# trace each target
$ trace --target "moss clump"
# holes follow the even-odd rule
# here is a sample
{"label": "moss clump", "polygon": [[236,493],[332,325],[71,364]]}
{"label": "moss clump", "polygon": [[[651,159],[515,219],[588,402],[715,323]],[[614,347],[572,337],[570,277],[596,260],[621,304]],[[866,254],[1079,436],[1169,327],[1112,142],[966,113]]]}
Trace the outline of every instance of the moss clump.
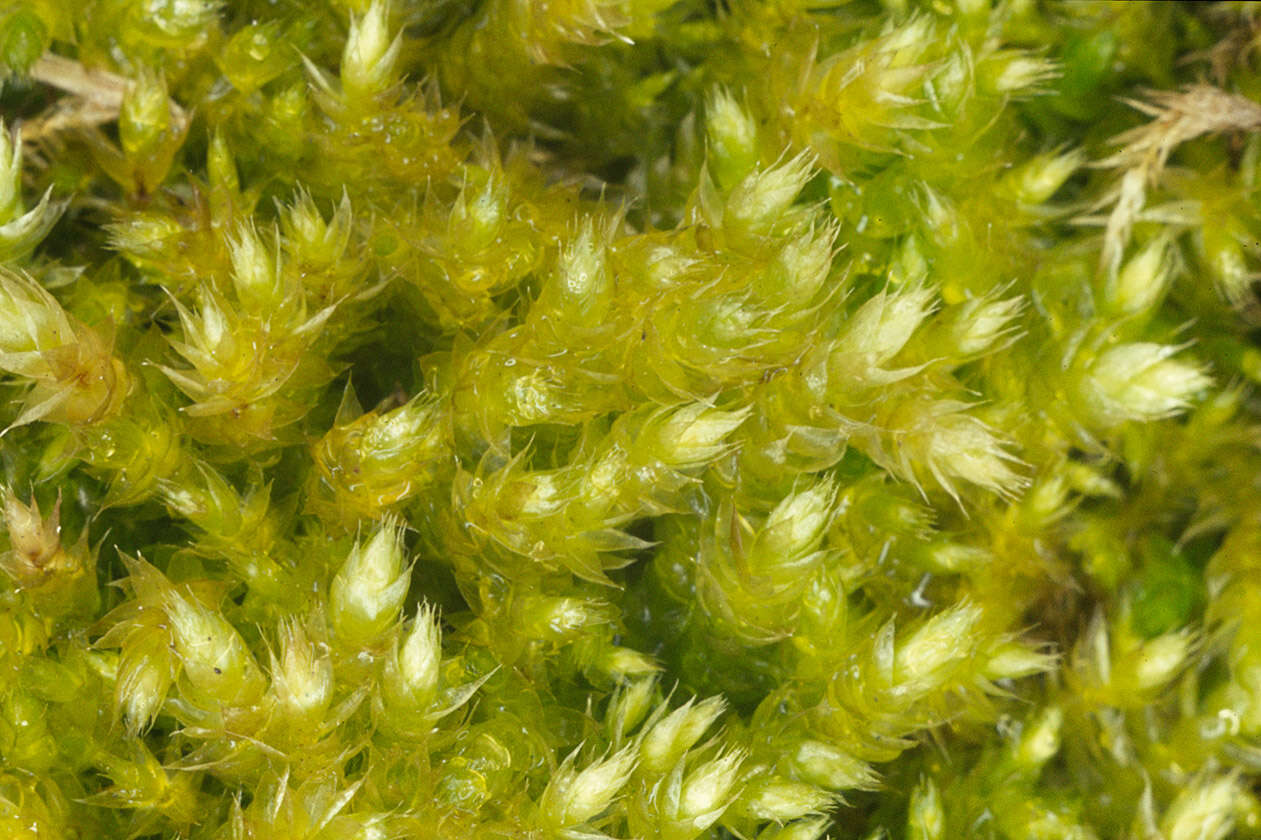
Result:
{"label": "moss clump", "polygon": [[0,388],[0,837],[255,840],[422,838],[809,840],[820,837],[1221,839],[1261,835],[1261,589],[1261,436],[1255,281],[1261,256],[1261,17],[1251,4],[862,0],[363,0],[6,1],[0,4]]}

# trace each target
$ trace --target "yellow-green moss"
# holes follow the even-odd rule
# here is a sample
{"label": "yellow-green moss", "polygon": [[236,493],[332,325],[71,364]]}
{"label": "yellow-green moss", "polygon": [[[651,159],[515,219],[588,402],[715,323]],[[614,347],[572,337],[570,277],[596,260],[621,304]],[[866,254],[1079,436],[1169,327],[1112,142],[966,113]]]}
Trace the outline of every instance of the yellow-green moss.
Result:
{"label": "yellow-green moss", "polygon": [[1261,256],[1261,17],[1249,3],[852,0],[5,0],[0,3],[0,509],[0,838],[244,840],[423,838],[802,840],[857,837],[1217,840],[1261,835],[1261,582],[1261,436],[1255,283]]}

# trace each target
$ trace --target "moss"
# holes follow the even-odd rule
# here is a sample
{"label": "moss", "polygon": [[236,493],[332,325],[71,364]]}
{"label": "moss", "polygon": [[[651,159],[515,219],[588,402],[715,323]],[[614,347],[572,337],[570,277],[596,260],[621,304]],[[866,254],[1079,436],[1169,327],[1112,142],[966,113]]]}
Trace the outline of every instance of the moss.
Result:
{"label": "moss", "polygon": [[0,4],[0,387],[0,836],[19,838],[522,838],[1129,838],[1221,838],[1261,834],[1256,751],[1261,732],[1261,507],[1256,278],[1261,254],[1259,17],[1251,4],[897,0],[580,0],[185,2],[13,0]]}

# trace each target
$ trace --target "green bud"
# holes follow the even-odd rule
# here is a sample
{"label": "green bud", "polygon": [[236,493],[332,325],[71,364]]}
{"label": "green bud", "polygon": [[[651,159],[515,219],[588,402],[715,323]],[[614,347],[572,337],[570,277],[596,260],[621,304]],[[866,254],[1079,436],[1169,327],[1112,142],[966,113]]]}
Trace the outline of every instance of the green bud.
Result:
{"label": "green bud", "polygon": [[165,80],[156,73],[145,70],[130,84],[123,98],[118,123],[119,135],[124,153],[131,158],[140,158],[150,153],[172,126],[172,117]]}
{"label": "green bud", "polygon": [[802,740],[792,755],[793,767],[804,781],[832,790],[871,789],[876,786],[878,777],[870,765],[837,747],[817,740]]}
{"label": "green bud", "polygon": [[954,482],[959,479],[1003,496],[1011,496],[1028,482],[1014,468],[1022,463],[1008,448],[1009,444],[984,422],[967,412],[968,404],[949,400],[938,402],[910,400],[892,411],[888,423],[900,439],[901,449],[896,460],[888,461],[891,468],[914,481],[918,476],[916,468],[927,471],[956,501],[960,496]]}
{"label": "green bud", "polygon": [[321,494],[312,499],[312,506],[327,513],[331,520],[352,524],[360,518],[376,517],[393,505],[411,497],[433,482],[448,461],[445,450],[448,432],[443,407],[429,394],[421,392],[402,405],[384,413],[370,412],[361,415],[353,392],[348,388],[335,425],[313,448]]}
{"label": "green bud", "polygon": [[393,654],[386,659],[383,681],[386,699],[392,705],[408,712],[426,712],[433,701],[438,687],[441,662],[441,634],[435,610],[422,604],[401,646],[396,644]]}
{"label": "green bud", "polygon": [[229,241],[229,253],[233,271],[232,278],[237,297],[244,311],[270,314],[286,302],[286,291],[281,284],[281,274],[278,255],[264,246],[253,227],[241,227]]}
{"label": "green bud", "polygon": [[1086,154],[1078,148],[1067,152],[1048,152],[1037,156],[1006,173],[1000,183],[1000,188],[1017,200],[1029,204],[1042,204],[1053,196],[1059,189],[1086,161]]}
{"label": "green bud", "polygon": [[996,300],[979,298],[948,308],[933,331],[930,352],[959,360],[973,358],[995,350],[1015,339],[1017,332],[1014,323],[1023,310],[1023,300],[1019,298]]}
{"label": "green bud", "polygon": [[1063,467],[1063,471],[1069,483],[1074,490],[1086,496],[1101,497],[1117,499],[1121,498],[1123,494],[1116,482],[1102,475],[1088,464],[1073,462],[1068,462]]}
{"label": "green bud", "polygon": [[833,259],[836,230],[830,227],[821,229],[812,229],[792,239],[781,249],[768,269],[754,279],[753,288],[757,296],[772,306],[786,305],[795,311],[806,308],[824,287],[830,273]]}
{"label": "green bud", "polygon": [[590,598],[566,597],[531,596],[525,599],[521,607],[521,623],[520,630],[526,638],[544,640],[559,643],[575,640],[588,628],[609,623],[614,617],[607,602]]}
{"label": "green bud", "polygon": [[576,753],[570,754],[553,775],[542,796],[539,805],[539,818],[544,825],[557,829],[581,825],[595,818],[607,809],[629,780],[636,763],[635,746],[631,745],[580,770],[574,768]]}
{"label": "green bud", "polygon": [[613,283],[602,233],[589,218],[582,223],[576,235],[564,245],[558,258],[552,288],[554,292],[554,305],[557,316],[579,324],[596,323],[613,303],[612,296]]}
{"label": "green bud", "polygon": [[309,193],[300,189],[293,204],[287,207],[281,217],[285,242],[292,258],[322,266],[333,264],[344,254],[349,243],[352,219],[349,198],[344,195],[331,220],[326,220]]}
{"label": "green bud", "polygon": [[1212,380],[1199,365],[1172,358],[1181,348],[1151,343],[1133,343],[1113,346],[1076,369],[1073,382],[1081,409],[1093,423],[1104,429],[1111,429],[1127,421],[1150,421],[1172,416],[1186,409],[1197,394],[1211,385]]}
{"label": "green bud", "polygon": [[1122,316],[1146,313],[1159,303],[1168,287],[1172,274],[1171,246],[1167,240],[1157,239],[1149,244],[1122,266],[1114,278],[1110,278],[1105,290],[1105,305],[1108,310]]}
{"label": "green bud", "polygon": [[749,410],[731,411],[716,410],[700,403],[694,403],[656,416],[643,436],[643,454],[676,469],[688,469],[697,467],[716,459],[730,448],[725,439],[746,420]]}
{"label": "green bud", "polygon": [[402,522],[388,517],[381,522],[366,544],[357,540],[348,557],[329,587],[329,616],[335,635],[352,648],[377,643],[397,618],[410,584],[410,571],[404,564],[404,549],[402,541]]}
{"label": "green bud", "polygon": [[936,614],[896,646],[894,678],[897,683],[907,684],[917,690],[923,690],[944,680],[961,661],[971,653],[971,646],[968,639],[982,617],[981,609],[977,605],[964,603]]}
{"label": "green bud", "polygon": [[657,674],[635,677],[618,687],[609,703],[605,718],[615,743],[627,737],[644,719],[651,709],[659,681]]}
{"label": "green bud", "polygon": [[172,639],[185,676],[197,695],[195,702],[208,701],[229,707],[250,706],[260,699],[265,687],[265,679],[247,645],[235,628],[218,613],[173,589],[164,596],[163,606],[170,623]]}
{"label": "green bud", "polygon": [[1030,770],[1041,769],[1060,749],[1064,712],[1059,706],[1048,706],[1027,723],[1015,745],[1014,758],[1019,765]]}
{"label": "green bud", "polygon": [[913,790],[908,808],[907,829],[908,840],[943,840],[945,836],[945,817],[942,800],[936,784],[931,778],[924,778]]}
{"label": "green bud", "polygon": [[454,203],[448,221],[451,243],[460,254],[475,255],[496,244],[497,239],[508,220],[508,189],[500,173],[471,170]]}
{"label": "green bud", "polygon": [[1234,220],[1227,219],[1223,220],[1214,219],[1203,223],[1200,235],[1200,243],[1203,260],[1222,295],[1233,306],[1243,306],[1254,299],[1253,286],[1256,274],[1249,267],[1244,245],[1250,235]]}
{"label": "green bud", "polygon": [[1168,808],[1160,822],[1161,835],[1169,840],[1223,840],[1231,834],[1246,794],[1237,778],[1232,775],[1215,778],[1202,778],[1182,791]]}
{"label": "green bud", "polygon": [[619,680],[645,676],[659,672],[662,668],[651,656],[629,648],[614,645],[605,647],[595,661],[594,666],[601,672]]}
{"label": "green bud", "polygon": [[269,99],[262,121],[255,127],[258,133],[257,144],[282,160],[291,162],[298,160],[307,149],[306,130],[306,121],[310,108],[306,84],[298,83],[285,88]]}
{"label": "green bud", "polygon": [[978,64],[976,72],[976,83],[978,91],[990,95],[1027,95],[1037,92],[1038,88],[1059,76],[1059,69],[1055,62],[1020,50],[1003,50],[988,56]]}
{"label": "green bud", "polygon": [[788,496],[776,506],[759,532],[750,553],[754,568],[765,568],[771,565],[788,564],[812,552],[817,548],[830,521],[836,494],[835,486],[825,479],[802,491]]}
{"label": "green bud", "polygon": [[934,308],[934,291],[923,286],[900,292],[880,292],[862,305],[846,323],[845,331],[835,344],[828,363],[829,373],[840,387],[852,383],[859,386],[880,384],[905,377],[904,372],[882,370],[903,348]]}
{"label": "green bud", "polygon": [[764,235],[781,226],[788,210],[813,173],[813,163],[809,155],[803,153],[778,166],[757,171],[744,178],[732,191],[726,205],[723,224],[734,232],[749,235]]}
{"label": "green bud", "polygon": [[757,167],[759,155],[756,123],[747,109],[741,105],[728,90],[720,88],[714,91],[707,99],[705,124],[707,141],[708,165],[720,188],[727,188],[741,181]]}
{"label": "green bud", "polygon": [[757,820],[767,820],[783,823],[828,811],[835,805],[836,799],[833,795],[810,784],[794,781],[778,776],[766,776],[748,783],[740,799],[740,811]]}
{"label": "green bud", "polygon": [[402,32],[390,39],[388,26],[389,4],[384,0],[373,0],[366,13],[352,19],[341,61],[341,79],[346,100],[353,102],[381,93],[393,83],[395,66],[402,46]]}
{"label": "green bud", "polygon": [[912,556],[915,562],[929,570],[941,574],[967,574],[982,568],[994,561],[993,553],[983,547],[967,545],[949,541],[935,541],[918,545],[912,548]]}
{"label": "green bud", "polygon": [[129,733],[134,735],[145,731],[152,723],[166,699],[176,675],[178,662],[173,653],[167,634],[151,629],[142,629],[128,640],[117,662],[115,688],[115,704]]}
{"label": "green bud", "polygon": [[291,619],[280,625],[281,654],[278,660],[273,654],[270,666],[272,677],[271,691],[280,710],[292,721],[310,723],[321,722],[332,699],[334,685],[332,664],[327,654],[311,641],[300,623]]}
{"label": "green bud", "polygon": [[659,809],[664,823],[661,835],[664,840],[693,840],[715,823],[737,798],[741,767],[745,757],[743,751],[735,750],[719,756],[698,765],[685,775],[681,775],[681,767],[676,770],[679,778],[668,783]]}
{"label": "green bud", "polygon": [[990,649],[986,655],[981,673],[988,679],[1017,679],[1052,670],[1059,660],[1055,655],[1016,641],[1004,641]]}
{"label": "green bud", "polygon": [[1119,660],[1114,657],[1113,666],[1115,678],[1132,682],[1133,687],[1139,691],[1144,692],[1165,686],[1187,665],[1196,643],[1195,637],[1187,632],[1165,634],[1142,642],[1140,646]]}
{"label": "green bud", "polygon": [[675,765],[682,757],[725,712],[726,704],[720,697],[712,697],[698,702],[691,700],[654,723],[644,736],[640,750],[641,764],[646,771],[663,774]]}

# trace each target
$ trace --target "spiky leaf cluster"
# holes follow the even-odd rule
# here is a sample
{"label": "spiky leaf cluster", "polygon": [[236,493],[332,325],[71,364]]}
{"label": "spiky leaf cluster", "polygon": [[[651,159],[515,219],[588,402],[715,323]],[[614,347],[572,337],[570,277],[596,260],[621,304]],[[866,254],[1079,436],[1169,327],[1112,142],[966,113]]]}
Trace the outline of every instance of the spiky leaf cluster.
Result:
{"label": "spiky leaf cluster", "polygon": [[6,0],[0,13],[0,838],[812,840],[849,837],[1223,840],[1261,835],[1261,429],[1258,271],[1261,264],[1261,16],[1249,4],[1000,0],[393,0],[178,0]]}

